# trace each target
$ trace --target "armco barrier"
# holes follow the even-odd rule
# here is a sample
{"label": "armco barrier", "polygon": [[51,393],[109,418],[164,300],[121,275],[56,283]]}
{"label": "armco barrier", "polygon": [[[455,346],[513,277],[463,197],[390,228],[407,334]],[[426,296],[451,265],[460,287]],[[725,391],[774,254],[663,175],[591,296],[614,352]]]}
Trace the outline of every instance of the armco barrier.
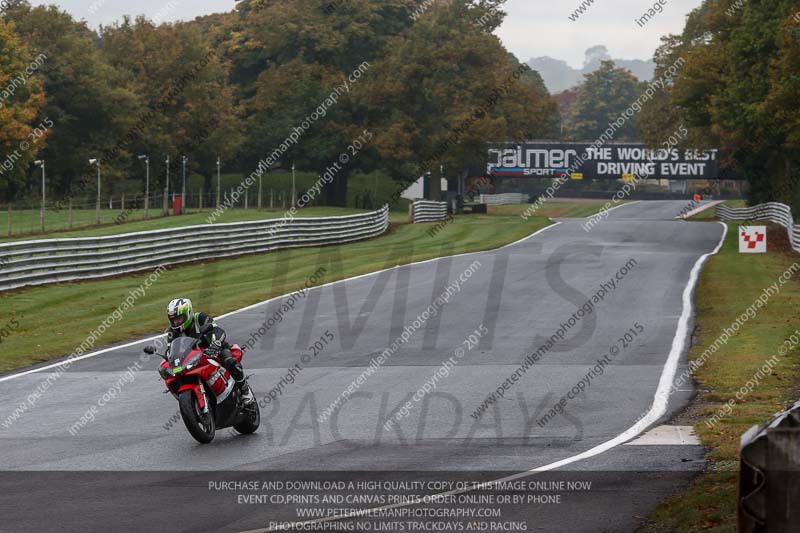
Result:
{"label": "armco barrier", "polygon": [[748,208],[733,208],[723,205],[716,207],[716,215],[722,220],[728,221],[741,220],[768,221],[779,224],[787,228],[788,233],[791,244],[794,251],[800,252],[800,225],[795,224],[790,207],[784,204],[775,202],[772,202]]}
{"label": "armco barrier", "polygon": [[766,532],[783,533],[797,532],[800,521],[800,446],[800,401],[792,407],[776,416],[763,426],[754,426],[741,437],[740,448],[740,471],[738,505],[738,533]]}
{"label": "armco barrier", "polygon": [[500,194],[484,194],[480,195],[480,203],[490,205],[500,205],[521,204],[529,202],[529,197],[527,194],[519,193],[502,193]]}
{"label": "armco barrier", "polygon": [[446,220],[448,215],[447,206],[447,202],[440,202],[424,200],[415,200],[411,206],[411,215],[413,223],[432,222]]}
{"label": "armco barrier", "polygon": [[384,233],[388,227],[388,205],[379,210],[363,214],[331,217],[297,218],[287,222],[282,219],[203,225],[91,238],[46,239],[0,244],[0,291],[35,285],[112,276],[205,259],[223,258],[281,249],[344,243],[370,238]]}

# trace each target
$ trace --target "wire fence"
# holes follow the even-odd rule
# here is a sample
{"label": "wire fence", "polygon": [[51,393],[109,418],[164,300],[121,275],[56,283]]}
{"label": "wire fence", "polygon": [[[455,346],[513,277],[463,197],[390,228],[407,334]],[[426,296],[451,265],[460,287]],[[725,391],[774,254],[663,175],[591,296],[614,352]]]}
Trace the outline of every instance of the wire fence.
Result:
{"label": "wire fence", "polygon": [[[149,195],[146,203],[144,194],[132,195],[121,194],[102,197],[98,208],[97,201],[87,198],[47,201],[43,215],[41,202],[20,201],[0,206],[0,235],[15,237],[83,228],[96,225],[120,224],[178,214],[182,208],[183,214],[215,209],[221,203],[236,209],[285,209],[293,205],[291,191],[266,188],[262,189],[261,200],[257,190],[246,190],[244,194],[238,197],[232,194],[235,188],[219,192],[204,193],[200,190],[187,190],[184,203],[179,192],[170,193],[165,203],[163,193]],[[295,194],[300,195],[304,191],[298,190]],[[319,200],[308,205],[319,204]]]}

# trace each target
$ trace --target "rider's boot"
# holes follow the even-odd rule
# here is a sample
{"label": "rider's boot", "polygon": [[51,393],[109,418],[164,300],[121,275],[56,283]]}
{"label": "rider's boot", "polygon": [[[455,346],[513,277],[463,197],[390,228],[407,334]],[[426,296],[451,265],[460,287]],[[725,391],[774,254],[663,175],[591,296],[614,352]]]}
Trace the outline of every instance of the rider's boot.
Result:
{"label": "rider's boot", "polygon": [[221,352],[221,360],[230,373],[231,377],[235,380],[236,387],[240,392],[242,398],[245,405],[249,405],[255,402],[255,397],[247,382],[241,363],[234,358],[229,350],[226,349]]}
{"label": "rider's boot", "polygon": [[246,378],[240,381],[236,381],[236,386],[239,390],[244,404],[245,406],[252,405],[255,401],[255,397],[246,379]]}

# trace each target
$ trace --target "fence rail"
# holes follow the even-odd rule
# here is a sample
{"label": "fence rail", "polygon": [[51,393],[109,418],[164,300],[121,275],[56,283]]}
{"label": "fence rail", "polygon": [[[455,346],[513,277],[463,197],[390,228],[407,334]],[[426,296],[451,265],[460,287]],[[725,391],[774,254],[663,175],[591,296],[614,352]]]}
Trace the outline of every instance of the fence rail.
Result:
{"label": "fence rail", "polygon": [[716,208],[716,214],[722,220],[729,221],[740,220],[767,221],[779,224],[786,227],[793,251],[800,252],[800,225],[794,223],[794,221],[791,209],[788,205],[775,202],[771,202],[747,208],[732,208],[728,206],[721,205]]}
{"label": "fence rail", "polygon": [[435,222],[447,219],[448,211],[446,202],[442,202],[423,200],[415,200],[411,206],[411,217],[413,223]]}
{"label": "fence rail", "polygon": [[521,204],[529,202],[529,195],[521,193],[502,193],[500,194],[484,194],[480,195],[480,203],[490,205],[500,205]]}
{"label": "fence rail", "polygon": [[751,427],[740,439],[740,467],[738,505],[738,531],[742,533],[769,531],[779,533],[796,531],[800,516],[797,504],[800,499],[800,400],[790,408],[776,415],[764,425]]}
{"label": "fence rail", "polygon": [[364,214],[330,217],[260,220],[262,221],[212,224],[99,237],[36,240],[0,244],[0,291],[30,286],[76,280],[101,278],[201,260],[238,256],[280,249],[346,243],[378,236],[388,229],[388,205],[379,210]]}

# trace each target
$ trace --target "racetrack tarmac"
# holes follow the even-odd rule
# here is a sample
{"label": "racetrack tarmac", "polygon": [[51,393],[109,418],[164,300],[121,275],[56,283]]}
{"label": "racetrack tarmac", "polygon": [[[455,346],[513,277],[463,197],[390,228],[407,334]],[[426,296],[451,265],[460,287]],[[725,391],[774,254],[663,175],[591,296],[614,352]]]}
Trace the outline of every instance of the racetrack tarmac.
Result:
{"label": "racetrack tarmac", "polygon": [[[242,479],[394,476],[399,479],[496,479],[574,457],[626,432],[651,409],[684,310],[682,295],[698,258],[713,251],[724,233],[721,224],[674,221],[687,202],[657,201],[625,204],[587,232],[582,219],[565,219],[530,238],[495,251],[451,257],[397,268],[309,290],[247,350],[244,363],[262,407],[262,428],[247,438],[221,429],[212,445],[199,446],[174,417],[178,403],[163,391],[155,357],[125,379],[126,369],[142,359],[143,342],[74,362],[32,408],[0,432],[0,503],[7,512],[0,531],[107,531],[111,520],[119,531],[150,530],[166,520],[170,531],[245,531],[268,527],[270,521],[299,521],[295,506],[240,504],[232,492],[208,490],[208,481],[222,477]],[[532,531],[623,531],[633,529],[658,499],[686,483],[702,466],[702,451],[696,446],[627,447],[615,448],[547,474],[592,481],[592,488],[550,505],[512,505],[502,519],[525,521]],[[219,320],[231,339],[243,344],[281,309],[284,299],[238,311]],[[53,370],[43,370],[0,382],[0,415],[3,421]],[[117,383],[123,383],[86,424],[74,425]],[[690,390],[671,395],[663,421],[686,403]],[[387,249],[387,265],[403,251]],[[442,307],[436,303],[450,286],[451,293]],[[685,342],[677,372],[685,369]],[[521,367],[534,353],[537,359],[522,372]],[[390,353],[383,365],[373,363],[383,353]],[[336,260],[326,266],[335,274]],[[375,371],[363,377],[371,363]]]}

